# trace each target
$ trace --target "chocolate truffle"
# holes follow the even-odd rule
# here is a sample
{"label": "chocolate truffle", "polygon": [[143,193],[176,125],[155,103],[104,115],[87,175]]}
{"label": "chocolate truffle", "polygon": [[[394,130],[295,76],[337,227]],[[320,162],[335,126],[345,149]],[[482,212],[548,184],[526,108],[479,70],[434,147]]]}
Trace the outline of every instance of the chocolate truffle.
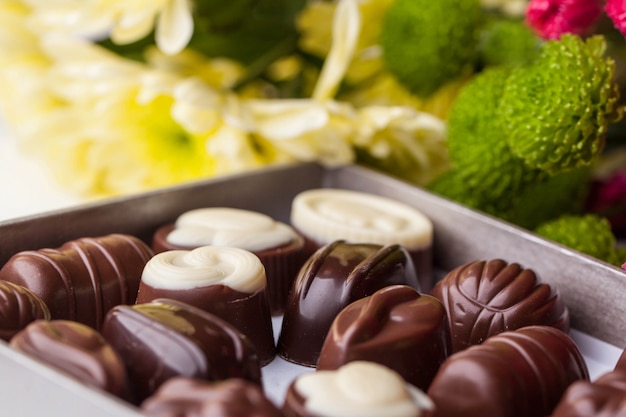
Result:
{"label": "chocolate truffle", "polygon": [[364,416],[404,417],[423,417],[434,416],[435,408],[433,403],[424,392],[407,383],[394,371],[382,365],[365,361],[355,361],[345,365],[336,370],[317,371],[300,376],[289,385],[283,407],[283,411],[286,417],[341,417]]}
{"label": "chocolate truffle", "polygon": [[145,303],[158,298],[167,298],[179,300],[214,314],[233,325],[248,337],[255,347],[262,365],[266,365],[274,359],[276,353],[271,316],[266,295],[266,278],[263,266],[258,257],[246,250],[232,247],[204,246],[189,251],[179,250],[166,251],[155,255],[146,265],[143,272],[136,303]]}
{"label": "chocolate truffle", "polygon": [[124,366],[119,356],[99,332],[89,326],[76,322],[64,320],[39,320],[30,324],[11,339],[10,346],[53,367],[85,384],[108,392],[121,398],[127,398],[127,380]]}
{"label": "chocolate truffle", "polygon": [[132,236],[119,234],[112,234],[106,236],[91,238],[83,238],[67,242],[57,249],[42,249],[34,251],[23,251],[12,256],[0,270],[0,280],[5,280],[26,287],[40,297],[48,307],[53,319],[63,319],[77,321],[98,329],[107,312],[115,305],[133,303],[136,297],[143,268],[153,254],[152,250],[142,241]]}
{"label": "chocolate truffle", "polygon": [[512,330],[529,325],[550,325],[565,332],[569,331],[569,313],[557,289],[549,285],[541,282],[533,270],[524,268],[517,263],[508,263],[500,258],[488,261],[476,261],[467,263],[452,270],[440,281],[434,287],[431,294],[442,302],[448,314],[452,340],[452,351],[457,352],[470,346],[481,343],[489,337],[507,330]]}
{"label": "chocolate truffle", "polygon": [[601,376],[593,382],[585,381],[578,381],[574,383],[568,388],[555,409],[551,417],[587,417],[591,416],[614,417],[619,417],[626,416],[626,372],[612,371]]}
{"label": "chocolate truffle", "polygon": [[512,331],[507,331],[491,337],[482,343],[453,354],[442,364],[427,393],[436,405],[438,417],[530,417],[549,416],[568,386],[576,381],[589,379],[588,370],[584,359],[576,345],[566,333],[549,326],[529,326]]}
{"label": "chocolate truffle", "polygon": [[395,200],[372,194],[342,189],[311,189],[298,194],[292,201],[290,220],[292,226],[305,237],[308,257],[318,248],[337,240],[344,240],[351,243],[366,243],[384,245],[398,244],[407,249],[413,260],[422,291],[429,291],[433,284],[433,257],[432,253],[433,231],[432,222],[421,212],[415,208]]}
{"label": "chocolate truffle", "polygon": [[5,281],[0,281],[0,339],[8,342],[16,333],[23,329],[32,322],[39,319],[47,320],[51,319],[49,310],[41,298],[31,291],[24,287]]}
{"label": "chocolate truffle", "polygon": [[182,214],[173,224],[164,225],[154,233],[152,248],[157,253],[168,250],[191,250],[201,246],[224,246],[235,247],[247,250],[258,256],[265,268],[267,279],[267,294],[272,314],[278,315],[283,312],[289,291],[298,272],[305,260],[304,251],[304,238],[290,226],[277,221],[266,215],[252,211],[232,208],[212,207],[191,210]]}
{"label": "chocolate truffle", "polygon": [[211,382],[185,377],[175,377],[165,382],[151,397],[142,402],[141,409],[143,414],[150,417],[283,417],[282,411],[265,396],[261,387],[248,381],[235,378],[217,382]]}
{"label": "chocolate truffle", "polygon": [[417,289],[419,285],[414,270],[412,260],[405,250],[399,245],[354,244],[343,241],[336,241],[319,249],[302,268],[291,292],[284,316],[278,342],[278,353],[282,358],[301,365],[313,367],[316,365],[323,343],[337,314],[349,304],[364,297],[371,295],[381,288],[391,285],[408,285]]}
{"label": "chocolate truffle", "polygon": [[409,383],[423,390],[427,390],[439,367],[448,356],[450,351],[450,338],[448,325],[444,308],[436,298],[428,295],[421,295],[413,288],[408,286],[394,285],[379,290],[372,295],[354,302],[341,311],[335,319],[324,343],[317,365],[317,370],[329,370],[336,369],[349,362],[358,360],[371,361],[384,365],[396,371]]}
{"label": "chocolate truffle", "polygon": [[214,381],[232,378],[242,378],[261,385],[261,372],[257,354],[249,340],[230,324],[210,313],[179,301],[163,299],[159,299],[152,302],[130,306],[118,306],[112,309],[107,316],[102,329],[102,333],[124,361],[134,394],[134,400],[139,403],[152,394],[164,382],[170,378],[177,376],[191,377]]}

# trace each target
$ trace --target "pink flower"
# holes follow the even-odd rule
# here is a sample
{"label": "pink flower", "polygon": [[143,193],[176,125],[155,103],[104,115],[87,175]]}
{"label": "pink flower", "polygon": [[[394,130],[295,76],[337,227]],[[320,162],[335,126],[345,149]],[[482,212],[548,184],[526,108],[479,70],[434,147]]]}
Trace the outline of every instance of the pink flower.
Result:
{"label": "pink flower", "polygon": [[626,263],[625,263],[623,264],[622,265],[622,269],[626,270]]}
{"label": "pink flower", "polygon": [[[531,0],[526,11],[526,22],[540,37],[547,40],[552,39],[558,39],[562,35],[568,33],[570,34],[581,35],[585,34],[602,13],[602,9],[599,0]],[[621,5],[623,1],[614,1]]]}
{"label": "pink flower", "polygon": [[615,172],[607,179],[600,180],[598,179],[591,182],[586,204],[586,210],[607,217],[611,224],[614,233],[618,238],[622,238],[626,237],[626,168]]}
{"label": "pink flower", "polygon": [[623,0],[607,0],[607,5],[606,3],[605,10],[607,15],[612,21],[616,29],[618,29],[621,33],[626,35],[626,2]]}

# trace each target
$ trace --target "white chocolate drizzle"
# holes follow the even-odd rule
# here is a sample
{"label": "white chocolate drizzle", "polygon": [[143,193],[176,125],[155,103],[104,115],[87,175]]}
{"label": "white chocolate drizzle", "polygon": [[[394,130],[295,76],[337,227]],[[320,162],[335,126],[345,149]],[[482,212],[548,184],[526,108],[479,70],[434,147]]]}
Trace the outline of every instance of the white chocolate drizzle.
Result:
{"label": "white chocolate drizzle", "polygon": [[433,232],[432,222],[418,210],[402,203],[376,195],[340,189],[315,189],[301,192],[293,199],[291,213],[291,224],[306,235],[319,243],[324,244],[340,239],[355,243],[392,244],[400,244],[410,250],[428,247],[432,244]]}
{"label": "white chocolate drizzle", "polygon": [[184,290],[218,284],[222,284],[240,292],[253,293],[265,287],[266,283],[265,269],[259,258],[249,251],[239,248],[216,246],[203,246],[190,251],[178,250],[167,251],[157,254],[148,261],[143,271],[141,280],[146,284],[158,289]]}
{"label": "white chocolate drizzle", "polygon": [[300,376],[296,382],[296,391],[305,398],[305,409],[313,415],[324,417],[418,417],[422,415],[422,410],[434,410],[434,405],[427,395],[415,387],[406,383],[398,373],[384,366],[373,362],[355,361],[347,364],[335,371],[318,371]]}
{"label": "white chocolate drizzle", "polygon": [[236,247],[252,251],[258,251],[287,244],[296,239],[296,234],[290,226],[276,221],[270,217],[261,213],[241,209],[216,207],[191,210],[179,216],[175,224],[175,228],[168,234],[167,241],[173,244],[188,247],[194,247],[211,245]]}

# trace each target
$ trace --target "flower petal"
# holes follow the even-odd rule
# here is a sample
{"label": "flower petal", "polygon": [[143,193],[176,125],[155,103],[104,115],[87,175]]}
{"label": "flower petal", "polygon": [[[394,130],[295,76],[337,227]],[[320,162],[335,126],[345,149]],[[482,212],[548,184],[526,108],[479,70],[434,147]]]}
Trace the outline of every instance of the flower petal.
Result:
{"label": "flower petal", "polygon": [[166,7],[161,13],[159,17],[156,29],[156,41],[158,48],[166,54],[173,55],[183,50],[191,39],[194,29],[194,24],[192,15],[190,5],[188,0],[171,0]]}
{"label": "flower petal", "polygon": [[318,129],[326,124],[329,118],[328,113],[323,105],[312,100],[285,100],[251,100],[247,102],[246,109],[249,113],[253,121],[254,129],[263,136],[275,140],[282,140],[294,138],[312,130]]}

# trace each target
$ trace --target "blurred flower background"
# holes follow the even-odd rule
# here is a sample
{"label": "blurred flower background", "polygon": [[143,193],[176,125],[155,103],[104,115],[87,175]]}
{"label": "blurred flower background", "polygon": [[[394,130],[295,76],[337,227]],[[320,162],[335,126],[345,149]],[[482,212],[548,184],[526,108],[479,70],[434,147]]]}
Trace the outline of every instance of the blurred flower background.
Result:
{"label": "blurred flower background", "polygon": [[620,248],[614,250],[615,239],[626,235],[626,162],[622,122],[622,90],[626,83],[623,6],[621,1],[573,0],[248,0],[0,0],[0,111],[25,154],[43,161],[60,184],[84,196],[124,195],[183,182],[291,162],[316,161],[329,166],[356,163],[366,165],[535,231],[547,230],[555,240],[566,226],[538,228],[566,214],[588,226],[593,213],[594,228],[610,234],[607,251],[595,255],[615,264],[626,259]]}

